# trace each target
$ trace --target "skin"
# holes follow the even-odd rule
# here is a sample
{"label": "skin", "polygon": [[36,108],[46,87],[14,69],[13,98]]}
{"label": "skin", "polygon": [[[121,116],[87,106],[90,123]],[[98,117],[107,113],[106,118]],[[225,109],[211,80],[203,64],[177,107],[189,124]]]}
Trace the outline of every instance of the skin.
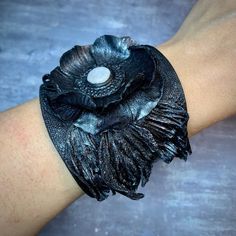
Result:
{"label": "skin", "polygon": [[[0,223],[1,235],[35,235],[42,227],[62,210],[83,194],[81,190],[72,177],[54,147],[49,137],[43,121],[38,98],[22,105],[4,112],[0,113],[0,164]],[[163,44],[157,47],[169,60],[175,69],[180,79],[185,92],[190,119],[188,125],[189,136],[192,136],[207,127],[236,113],[236,79],[234,67],[236,63],[236,0],[217,1],[205,0],[197,3],[192,10],[175,36]]]}

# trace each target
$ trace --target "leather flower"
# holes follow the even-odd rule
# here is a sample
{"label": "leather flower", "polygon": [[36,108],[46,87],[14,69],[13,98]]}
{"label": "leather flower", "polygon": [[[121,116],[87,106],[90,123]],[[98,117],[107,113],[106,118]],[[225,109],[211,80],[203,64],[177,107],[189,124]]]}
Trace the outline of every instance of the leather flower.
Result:
{"label": "leather flower", "polygon": [[[50,74],[44,76],[44,82],[46,87],[53,92],[50,98],[50,103],[57,116],[65,120],[77,118],[79,114],[83,109],[95,112],[104,110],[113,104],[121,103],[124,98],[131,94],[136,90],[149,85],[155,77],[155,70],[156,64],[147,50],[140,46],[135,46],[136,44],[131,38],[127,37],[118,38],[118,37],[106,35],[99,38],[90,46],[76,46],[62,55],[60,62],[60,67],[55,68]],[[90,71],[97,67],[107,67],[111,73],[111,78],[107,83],[99,85],[88,82],[87,77]],[[157,89],[155,93],[155,99],[161,96]]]}

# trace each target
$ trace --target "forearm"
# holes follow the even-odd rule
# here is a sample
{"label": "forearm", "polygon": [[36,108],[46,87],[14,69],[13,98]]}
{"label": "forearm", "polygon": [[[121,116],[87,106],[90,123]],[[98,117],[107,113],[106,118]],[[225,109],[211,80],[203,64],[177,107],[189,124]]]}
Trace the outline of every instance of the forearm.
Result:
{"label": "forearm", "polygon": [[[42,118],[38,100],[35,100],[0,114],[0,139],[1,145],[0,164],[0,221],[1,235],[33,235],[46,223],[65,207],[82,194],[81,190],[70,174],[54,147],[49,137]],[[169,60],[175,69],[181,81],[185,93],[190,119],[188,125],[189,136],[193,135],[210,125],[216,122],[236,113],[236,78],[234,73],[235,57],[233,50],[235,46],[235,32],[231,30],[235,24],[235,20],[217,13],[217,7],[214,12],[219,18],[215,17],[217,23],[211,22],[210,26],[205,29],[200,23],[205,21],[200,19],[198,24],[191,23],[188,27],[189,22],[192,22],[191,17],[204,19],[204,15],[201,11],[201,7],[198,3],[192,14],[188,17],[183,26],[174,38],[158,48]],[[207,0],[202,5],[206,13]],[[233,7],[229,4],[229,10]]]}
{"label": "forearm", "polygon": [[[0,186],[4,190],[0,192],[0,211],[5,213],[1,215],[0,225],[2,230],[6,230],[6,234],[15,235],[29,235],[36,233],[40,228],[50,220],[59,212],[83,193],[70,174],[53,145],[48,134],[42,117],[38,99],[37,99],[5,112],[0,115],[1,128],[0,129],[1,151],[0,159],[1,163],[0,170]],[[164,45],[159,47],[162,52],[171,62],[177,71],[185,92],[190,118],[188,130],[190,136],[198,132],[205,127],[232,114],[235,110],[235,100],[231,91],[232,84],[225,85],[225,96],[219,95],[223,85],[219,82],[210,87],[206,82],[201,84],[202,78],[198,75],[201,73],[185,73],[186,62],[181,62],[180,55],[173,46],[168,46]],[[203,69],[198,67],[189,60],[188,70],[191,71]]]}
{"label": "forearm", "polygon": [[60,211],[82,194],[82,192],[77,184],[71,176],[50,140],[42,118],[38,100],[34,100],[18,107],[5,112],[0,115],[0,120],[1,124],[0,129],[1,152],[0,157],[0,185],[1,189],[0,194],[0,221],[1,235],[30,235],[34,234]]}

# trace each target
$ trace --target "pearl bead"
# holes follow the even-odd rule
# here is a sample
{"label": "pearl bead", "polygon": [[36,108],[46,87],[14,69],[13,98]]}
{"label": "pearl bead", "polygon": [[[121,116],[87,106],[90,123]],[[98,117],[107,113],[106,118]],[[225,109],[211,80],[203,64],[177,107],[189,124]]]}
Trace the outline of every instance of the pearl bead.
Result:
{"label": "pearl bead", "polygon": [[87,77],[87,81],[92,84],[100,84],[106,82],[110,77],[111,73],[109,69],[105,67],[101,66],[102,67],[97,67],[93,69],[88,73]]}

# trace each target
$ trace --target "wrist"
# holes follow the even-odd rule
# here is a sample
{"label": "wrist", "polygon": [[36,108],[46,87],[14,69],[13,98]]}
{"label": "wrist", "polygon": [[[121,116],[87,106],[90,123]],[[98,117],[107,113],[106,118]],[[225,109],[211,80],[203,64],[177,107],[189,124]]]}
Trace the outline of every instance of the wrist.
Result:
{"label": "wrist", "polygon": [[229,87],[222,84],[222,71],[221,67],[216,68],[210,57],[208,52],[200,51],[192,44],[182,41],[175,42],[169,41],[157,47],[162,52],[172,65],[176,72],[181,82],[184,91],[189,115],[188,130],[189,136],[192,136],[207,127],[223,119],[232,114],[233,110],[229,97],[223,94],[225,86],[228,91]]}
{"label": "wrist", "polygon": [[[173,67],[178,76],[184,91],[185,96],[187,105],[187,109],[189,114],[188,131],[189,136],[191,136],[198,132],[198,131],[195,127],[194,120],[193,122],[194,116],[194,112],[195,114],[193,103],[194,105],[194,102],[190,92],[191,88],[190,86],[191,82],[191,76],[190,76],[188,71],[187,70],[191,71],[191,69],[189,65],[187,66],[186,64],[187,62],[183,62],[183,58],[184,58],[181,54],[180,46],[178,44],[174,43],[171,41],[167,41],[167,42],[158,46],[157,47],[158,50],[166,57]],[[187,63],[191,64],[190,62],[190,58],[189,58]]]}

